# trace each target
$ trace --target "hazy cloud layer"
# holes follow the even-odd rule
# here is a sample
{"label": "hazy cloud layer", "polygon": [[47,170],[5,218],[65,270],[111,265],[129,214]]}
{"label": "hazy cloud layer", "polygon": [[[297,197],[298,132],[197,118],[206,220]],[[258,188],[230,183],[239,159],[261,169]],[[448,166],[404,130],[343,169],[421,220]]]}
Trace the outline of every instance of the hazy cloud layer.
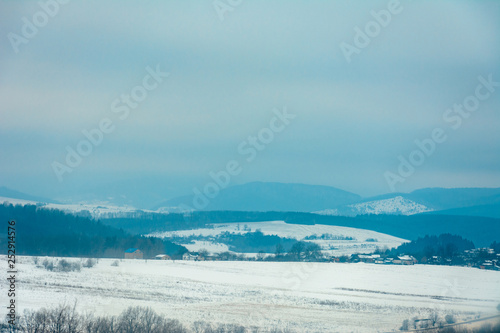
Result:
{"label": "hazy cloud layer", "polygon": [[[167,195],[188,193],[193,186],[204,186],[209,172],[223,169],[229,160],[245,160],[238,152],[238,144],[268,125],[274,108],[284,108],[297,116],[233,181],[239,183],[257,180],[331,185],[367,196],[390,191],[384,176],[385,171],[397,172],[400,155],[407,157],[416,147],[414,141],[429,138],[433,129],[441,127],[449,136],[405,182],[396,186],[400,192],[425,187],[500,186],[500,86],[455,130],[443,118],[444,111],[474,93],[480,76],[500,81],[500,3],[493,1],[473,1],[401,2],[402,11],[348,63],[339,46],[342,42],[354,44],[356,26],[362,28],[374,18],[370,12],[387,9],[389,1],[356,2],[352,1],[245,1],[226,13],[222,22],[211,1],[89,1],[60,4],[58,11],[27,43],[19,45],[16,54],[8,33],[22,34],[24,16],[30,21],[41,8],[37,1],[0,1],[0,184],[39,195],[56,195],[116,182],[137,181],[147,178]],[[59,182],[51,164],[55,161],[64,163],[67,146],[74,147],[85,138],[81,131],[95,129],[103,118],[111,119],[115,127],[81,164]],[[113,101],[143,82],[147,67],[154,67],[170,73],[123,121],[112,109]]]}

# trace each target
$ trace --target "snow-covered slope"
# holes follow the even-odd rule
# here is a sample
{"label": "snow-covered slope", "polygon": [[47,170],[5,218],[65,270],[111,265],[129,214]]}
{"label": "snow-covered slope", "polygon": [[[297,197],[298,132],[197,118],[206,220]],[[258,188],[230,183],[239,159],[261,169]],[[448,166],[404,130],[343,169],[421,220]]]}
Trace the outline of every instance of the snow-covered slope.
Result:
{"label": "snow-covered slope", "polygon": [[311,239],[306,240],[320,245],[325,254],[334,255],[339,255],[357,253],[369,253],[374,251],[377,247],[381,248],[386,247],[390,248],[398,246],[406,240],[385,234],[363,229],[325,225],[313,225],[289,224],[282,221],[271,221],[269,222],[255,222],[212,224],[210,228],[204,228],[192,230],[173,231],[152,233],[148,235],[163,238],[176,237],[203,236],[207,237],[206,241],[193,243],[187,242],[183,245],[193,252],[205,248],[212,252],[221,252],[223,251],[210,250],[221,246],[217,242],[209,247],[209,238],[219,235],[226,232],[242,234],[259,230],[265,235],[276,235],[285,238],[291,238],[303,241],[307,236],[320,236],[325,234],[329,235],[331,239]]}
{"label": "snow-covered slope", "polygon": [[398,196],[393,198],[350,205],[353,210],[359,214],[392,214],[411,215],[425,212],[430,211],[426,206],[422,205],[410,200],[406,199],[401,196]]}
{"label": "snow-covered slope", "polygon": [[359,203],[349,205],[336,209],[330,209],[316,212],[314,213],[322,215],[349,216],[354,216],[368,214],[377,214],[411,215],[430,211],[433,210],[423,205],[400,196],[397,196],[392,198]]}
{"label": "snow-covered slope", "polygon": [[[49,209],[57,209],[69,213],[89,216],[96,219],[112,215],[116,217],[121,217],[128,216],[132,213],[139,212],[143,212],[146,210],[138,210],[137,208],[128,206],[115,206],[103,203],[88,204],[90,203],[69,204],[42,203],[28,200],[0,197],[0,204],[6,202],[15,205],[34,205]],[[161,212],[165,214],[169,212]]]}

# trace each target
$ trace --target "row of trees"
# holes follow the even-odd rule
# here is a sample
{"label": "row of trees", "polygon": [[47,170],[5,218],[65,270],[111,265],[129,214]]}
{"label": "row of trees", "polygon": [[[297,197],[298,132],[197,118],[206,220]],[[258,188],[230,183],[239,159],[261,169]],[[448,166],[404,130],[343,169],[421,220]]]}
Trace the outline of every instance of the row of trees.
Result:
{"label": "row of trees", "polygon": [[281,245],[285,247],[291,247],[298,240],[290,238],[280,237],[276,235],[265,235],[259,230],[242,234],[236,233],[225,232],[215,237],[216,242],[227,244],[230,248],[232,250],[236,252],[249,253],[254,253],[260,251],[268,253],[273,252],[277,245]]}
{"label": "row of trees", "polygon": [[[42,309],[38,311],[26,311],[18,320],[15,326],[10,325],[6,322],[0,324],[0,331],[12,333],[66,333],[186,333],[190,332],[203,333],[239,333],[254,332],[258,333],[259,329],[254,327],[250,328],[234,324],[222,324],[214,325],[205,322],[197,321],[190,327],[184,325],[177,320],[168,319],[161,315],[157,314],[154,310],[149,307],[129,307],[118,316],[105,317],[103,316],[95,316],[91,314],[81,315],[72,307],[65,305],[52,309]],[[270,332],[277,333],[284,333],[289,332],[278,329],[271,329]]]}
{"label": "row of trees", "polygon": [[[295,241],[288,251],[281,243],[277,244],[273,255],[268,255],[262,250],[259,251],[256,259],[259,261],[321,261],[324,257],[321,248],[318,244],[309,242]],[[244,254],[237,254],[228,251],[216,254],[212,257],[216,259],[225,261],[238,260],[249,260]],[[197,254],[202,258],[206,258],[211,257],[207,249],[201,249]]]}
{"label": "row of trees", "polygon": [[423,258],[431,258],[434,256],[453,259],[466,250],[475,249],[474,243],[458,235],[444,234],[437,236],[426,236],[401,245],[398,247],[386,252],[393,255],[406,254],[414,256],[417,260],[422,261]]}
{"label": "row of trees", "polygon": [[[500,332],[500,320],[493,324],[488,322],[481,325],[482,326],[474,325],[472,326],[464,324],[456,325],[457,321],[454,315],[450,314],[446,314],[444,317],[440,316],[436,311],[424,318],[413,317],[412,319],[405,319],[400,327],[400,331],[430,332],[445,333],[496,333]],[[500,305],[496,308],[500,311]]]}

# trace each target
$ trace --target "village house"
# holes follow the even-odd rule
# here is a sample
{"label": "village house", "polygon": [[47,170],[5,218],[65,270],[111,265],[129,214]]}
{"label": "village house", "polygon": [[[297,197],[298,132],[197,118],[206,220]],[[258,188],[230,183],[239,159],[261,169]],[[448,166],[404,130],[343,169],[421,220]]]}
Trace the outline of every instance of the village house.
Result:
{"label": "village house", "polygon": [[196,255],[192,253],[187,252],[183,254],[182,259],[182,260],[191,261],[196,261],[198,259],[198,255]]}
{"label": "village house", "polygon": [[165,254],[158,254],[160,255],[156,255],[155,258],[157,260],[171,260],[171,257]]}
{"label": "village house", "polygon": [[[412,256],[406,255],[402,255],[404,256],[398,256],[398,259],[393,261],[394,264],[399,263],[397,264],[408,265],[413,265],[419,262]],[[396,262],[397,261],[399,262]]]}
{"label": "village house", "polygon": [[368,263],[374,263],[381,258],[379,254],[375,254],[369,255],[362,254],[358,255],[358,257],[361,262]]}
{"label": "village house", "polygon": [[124,256],[125,259],[143,259],[143,255],[142,251],[136,248],[130,248],[125,251]]}

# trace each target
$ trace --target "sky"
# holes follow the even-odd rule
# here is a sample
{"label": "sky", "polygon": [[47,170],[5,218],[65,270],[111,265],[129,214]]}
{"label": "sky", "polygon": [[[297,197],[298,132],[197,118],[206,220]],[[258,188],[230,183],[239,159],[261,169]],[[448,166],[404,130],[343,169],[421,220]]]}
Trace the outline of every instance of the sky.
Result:
{"label": "sky", "polygon": [[[231,170],[230,185],[258,181],[327,185],[367,196],[397,191],[406,192],[425,187],[500,187],[500,73],[500,3],[496,1],[306,1],[218,0],[188,1],[10,1],[0,0],[0,185],[28,193],[62,199],[90,193],[140,195],[147,191],[164,198],[192,193],[194,188],[202,189],[214,176]],[[465,103],[468,109],[454,109]]]}

